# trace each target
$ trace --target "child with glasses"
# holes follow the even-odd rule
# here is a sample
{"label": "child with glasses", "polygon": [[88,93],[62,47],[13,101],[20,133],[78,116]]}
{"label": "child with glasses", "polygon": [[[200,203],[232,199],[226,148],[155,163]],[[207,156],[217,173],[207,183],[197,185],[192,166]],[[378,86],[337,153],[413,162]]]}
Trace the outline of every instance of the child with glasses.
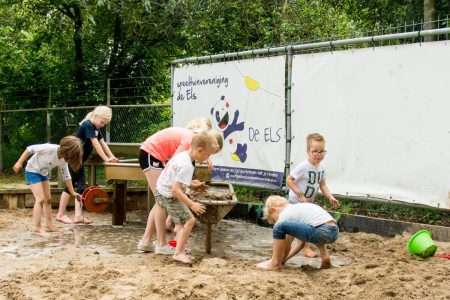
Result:
{"label": "child with glasses", "polygon": [[[307,159],[294,167],[291,171],[286,181],[289,191],[288,201],[292,204],[306,202],[313,202],[318,191],[320,189],[323,194],[329,201],[333,208],[339,207],[339,202],[332,194],[326,183],[325,169],[320,165],[326,153],[325,146],[325,139],[320,133],[312,133],[307,136]],[[302,250],[305,257],[315,257],[316,254],[307,243]],[[300,245],[299,241],[295,241],[297,245],[292,248],[296,248]]]}

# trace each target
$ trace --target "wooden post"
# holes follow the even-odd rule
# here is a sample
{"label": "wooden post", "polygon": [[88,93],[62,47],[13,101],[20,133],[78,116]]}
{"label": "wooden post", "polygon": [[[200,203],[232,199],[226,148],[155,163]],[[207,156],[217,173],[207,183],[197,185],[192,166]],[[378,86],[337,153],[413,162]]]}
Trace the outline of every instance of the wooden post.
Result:
{"label": "wooden post", "polygon": [[207,223],[206,226],[207,226],[206,231],[205,248],[207,254],[210,254],[211,252],[211,248],[212,230],[212,225],[211,223]]}
{"label": "wooden post", "polygon": [[126,221],[126,205],[127,185],[127,181],[125,180],[115,180],[114,183],[113,208],[112,225],[123,225],[124,221]]}

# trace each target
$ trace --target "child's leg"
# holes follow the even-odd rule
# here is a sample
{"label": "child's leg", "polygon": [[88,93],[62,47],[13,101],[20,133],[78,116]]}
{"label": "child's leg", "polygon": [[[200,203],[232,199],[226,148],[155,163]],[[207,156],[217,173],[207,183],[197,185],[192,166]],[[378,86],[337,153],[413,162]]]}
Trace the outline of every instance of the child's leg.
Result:
{"label": "child's leg", "polygon": [[155,204],[152,208],[148,216],[146,227],[144,234],[141,240],[145,242],[146,244],[150,243],[152,237],[155,233],[155,220],[154,222],[155,214],[155,208],[157,204],[155,202]]}
{"label": "child's leg", "polygon": [[312,258],[317,256],[317,255],[311,247],[311,244],[309,243],[305,243],[303,250],[303,254],[305,257],[309,257]]}
{"label": "child's leg", "polygon": [[284,263],[294,256],[299,252],[302,250],[306,243],[305,242],[298,239],[294,239],[293,244],[294,245],[287,249],[289,249],[289,253],[288,254],[285,258]]}
{"label": "child's leg", "polygon": [[53,223],[52,216],[51,199],[51,195],[50,190],[49,181],[44,181],[43,183],[42,181],[44,194],[45,196],[43,204],[43,214],[45,215],[47,231],[53,232],[51,231],[57,231],[56,227]]}
{"label": "child's leg", "polygon": [[150,168],[148,171],[144,172],[145,176],[147,180],[148,185],[154,196],[156,193],[156,183],[162,171],[162,169]]}
{"label": "child's leg", "polygon": [[33,229],[32,231],[39,234],[45,234],[45,232],[41,226],[41,219],[43,208],[43,204],[45,196],[43,189],[43,184],[44,183],[40,182],[38,183],[32,184],[29,186],[35,199],[35,204],[34,202],[32,221],[33,219]]}
{"label": "child's leg", "polygon": [[275,239],[274,237],[272,247],[272,255],[271,259],[262,262],[255,265],[259,268],[266,270],[275,270],[281,268],[285,258],[286,250],[290,242],[286,239]]}
{"label": "child's leg", "polygon": [[160,246],[168,244],[167,243],[166,238],[166,229],[165,224],[167,216],[165,209],[156,203],[155,203],[154,207],[155,211],[154,220],[156,229],[156,233],[158,242]]}
{"label": "child's leg", "polygon": [[317,246],[319,249],[322,262],[321,263],[321,269],[331,268],[331,260],[326,247],[326,244],[319,244],[321,245],[317,245]]}
{"label": "child's leg", "polygon": [[60,198],[59,206],[58,211],[56,216],[56,220],[63,223],[68,224],[74,223],[73,222],[66,214],[65,216],[66,209],[71,197],[66,191],[63,191]]}
{"label": "child's leg", "polygon": [[176,237],[177,243],[175,251],[173,258],[178,261],[185,263],[191,263],[191,259],[185,252],[187,241],[192,230],[195,224],[195,218],[189,218],[181,228],[181,226],[177,226],[177,233]]}

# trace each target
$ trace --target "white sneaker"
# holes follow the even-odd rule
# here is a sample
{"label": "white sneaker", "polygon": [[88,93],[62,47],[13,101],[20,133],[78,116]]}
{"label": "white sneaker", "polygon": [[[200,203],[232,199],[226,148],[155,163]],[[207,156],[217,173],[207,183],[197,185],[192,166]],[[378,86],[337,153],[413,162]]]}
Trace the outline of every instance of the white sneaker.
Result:
{"label": "white sneaker", "polygon": [[160,245],[156,244],[155,247],[155,254],[168,255],[173,255],[175,252],[175,248],[173,248],[166,244],[167,245]]}
{"label": "white sneaker", "polygon": [[151,243],[147,243],[140,239],[137,245],[137,249],[142,252],[154,252],[154,245]]}

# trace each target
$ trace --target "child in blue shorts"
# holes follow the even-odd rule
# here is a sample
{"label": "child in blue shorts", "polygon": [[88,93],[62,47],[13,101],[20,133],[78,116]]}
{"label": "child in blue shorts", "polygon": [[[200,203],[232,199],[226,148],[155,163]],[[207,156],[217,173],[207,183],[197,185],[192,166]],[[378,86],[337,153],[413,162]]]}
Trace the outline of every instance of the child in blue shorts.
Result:
{"label": "child in blue shorts", "polygon": [[[54,167],[58,167],[62,175],[70,195],[80,199],[81,196],[74,191],[69,170],[69,165],[73,170],[77,170],[81,167],[83,149],[80,139],[74,136],[67,136],[60,140],[60,145],[50,144],[41,144],[28,146],[13,167],[13,170],[17,173],[20,171],[25,161],[29,158],[25,170],[25,179],[31,190],[35,199],[33,211],[33,232],[37,234],[45,236],[47,231],[56,231],[56,227],[53,224],[51,210],[51,196],[48,176]],[[46,230],[44,230],[41,221],[42,216],[45,218]]]}
{"label": "child in blue shorts", "polygon": [[[322,208],[314,203],[306,202],[294,204],[290,204],[286,199],[280,196],[270,196],[266,201],[264,211],[264,216],[270,224],[274,224],[273,229],[273,249],[272,258],[266,261],[256,264],[258,268],[269,270],[279,269],[289,259],[298,253],[304,246],[306,241],[315,244],[319,249],[322,262],[320,268],[327,268],[331,267],[330,257],[326,248],[326,244],[332,243],[337,240],[339,230],[336,222],[331,215]],[[289,235],[302,241],[295,249],[291,249],[291,244],[287,236]]]}

